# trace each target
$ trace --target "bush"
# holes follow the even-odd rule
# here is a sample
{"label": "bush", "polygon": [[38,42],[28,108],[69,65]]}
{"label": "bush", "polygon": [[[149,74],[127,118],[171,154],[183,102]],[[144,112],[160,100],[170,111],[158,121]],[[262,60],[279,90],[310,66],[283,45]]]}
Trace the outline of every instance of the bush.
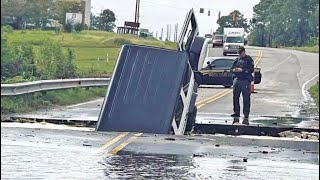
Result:
{"label": "bush", "polygon": [[75,72],[76,66],[75,68],[74,61],[75,57],[73,51],[70,49],[68,49],[67,55],[64,53],[59,45],[51,42],[52,43],[48,43],[40,49],[40,52],[39,57],[37,63],[37,67],[39,70],[40,78],[43,79],[68,78],[73,77],[75,76]]}
{"label": "bush", "polygon": [[1,34],[6,33],[12,33],[13,31],[13,27],[8,25],[4,25],[6,26],[1,26]]}
{"label": "bush", "polygon": [[64,31],[70,33],[73,31],[73,26],[71,22],[69,21],[68,20],[66,24],[64,24]]}
{"label": "bush", "polygon": [[81,23],[77,23],[74,25],[74,29],[76,32],[80,32],[85,29],[85,25]]}
{"label": "bush", "polygon": [[84,24],[80,23],[76,23],[74,24],[69,21],[67,21],[67,22],[64,26],[64,27],[65,32],[71,33],[75,31],[76,32],[81,32],[81,31],[86,29],[86,26]]}
{"label": "bush", "polygon": [[315,46],[319,45],[319,37],[314,37],[310,38],[310,40],[305,44],[308,46]]}
{"label": "bush", "polygon": [[37,77],[34,77],[26,78],[22,76],[15,76],[6,80],[1,81],[2,84],[7,84],[18,83],[27,82],[39,80]]}
{"label": "bush", "polygon": [[7,43],[6,39],[1,39],[1,80],[5,80],[9,78],[17,76],[21,76],[27,79],[35,75],[36,75],[37,72],[34,60],[33,49],[31,45],[24,45],[20,46],[16,45],[11,45]]}

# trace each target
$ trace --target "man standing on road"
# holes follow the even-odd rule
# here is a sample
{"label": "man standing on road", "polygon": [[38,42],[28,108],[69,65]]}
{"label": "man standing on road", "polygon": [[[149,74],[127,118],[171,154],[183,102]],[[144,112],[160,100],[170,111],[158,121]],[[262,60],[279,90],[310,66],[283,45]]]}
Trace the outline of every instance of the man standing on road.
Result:
{"label": "man standing on road", "polygon": [[233,82],[233,108],[234,114],[230,115],[235,118],[234,119],[234,123],[235,123],[239,122],[240,112],[240,106],[239,101],[240,95],[242,92],[243,102],[243,109],[244,119],[242,123],[243,124],[249,125],[250,102],[251,90],[251,81],[253,81],[252,73],[254,72],[254,62],[252,58],[248,55],[246,55],[245,47],[241,47],[239,50],[239,56],[236,60],[231,68],[231,72],[233,72],[234,81]]}

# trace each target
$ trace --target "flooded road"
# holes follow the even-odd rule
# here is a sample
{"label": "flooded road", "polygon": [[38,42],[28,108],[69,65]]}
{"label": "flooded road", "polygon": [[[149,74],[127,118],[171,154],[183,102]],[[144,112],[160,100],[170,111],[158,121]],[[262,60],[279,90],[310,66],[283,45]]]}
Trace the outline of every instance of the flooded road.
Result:
{"label": "flooded road", "polygon": [[115,154],[109,153],[131,137],[132,133],[128,134],[113,145],[105,146],[121,133],[94,132],[92,128],[79,130],[63,126],[60,130],[57,125],[53,125],[55,128],[45,128],[52,125],[31,124],[24,123],[25,127],[13,127],[5,123],[1,123],[1,179],[8,179],[309,179],[318,179],[319,171],[319,160],[318,141],[312,141],[275,138],[218,136],[208,135],[178,136],[143,134],[136,139],[128,143],[125,147]]}

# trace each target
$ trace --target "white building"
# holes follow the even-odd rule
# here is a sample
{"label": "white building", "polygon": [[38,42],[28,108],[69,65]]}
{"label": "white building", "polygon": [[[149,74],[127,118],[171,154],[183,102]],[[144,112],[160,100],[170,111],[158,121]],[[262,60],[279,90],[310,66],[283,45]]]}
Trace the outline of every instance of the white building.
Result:
{"label": "white building", "polygon": [[[85,4],[84,3],[85,7],[84,9],[83,23],[87,25],[89,27],[90,27],[90,23],[91,21],[90,17],[91,13],[91,0],[61,0],[64,1],[73,1],[84,2]],[[71,12],[74,13],[76,12]]]}

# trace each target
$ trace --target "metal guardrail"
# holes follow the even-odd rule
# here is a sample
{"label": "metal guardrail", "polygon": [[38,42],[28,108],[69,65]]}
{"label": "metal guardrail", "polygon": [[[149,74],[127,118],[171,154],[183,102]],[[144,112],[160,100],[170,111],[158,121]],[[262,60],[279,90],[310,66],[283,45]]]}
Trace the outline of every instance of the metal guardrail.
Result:
{"label": "metal guardrail", "polygon": [[1,96],[11,96],[25,94],[36,92],[52,90],[65,89],[69,88],[82,87],[87,87],[104,86],[109,85],[110,79],[111,78],[80,78],[78,79],[68,79],[48,80],[44,80],[29,82],[24,83],[6,84],[1,84]]}

